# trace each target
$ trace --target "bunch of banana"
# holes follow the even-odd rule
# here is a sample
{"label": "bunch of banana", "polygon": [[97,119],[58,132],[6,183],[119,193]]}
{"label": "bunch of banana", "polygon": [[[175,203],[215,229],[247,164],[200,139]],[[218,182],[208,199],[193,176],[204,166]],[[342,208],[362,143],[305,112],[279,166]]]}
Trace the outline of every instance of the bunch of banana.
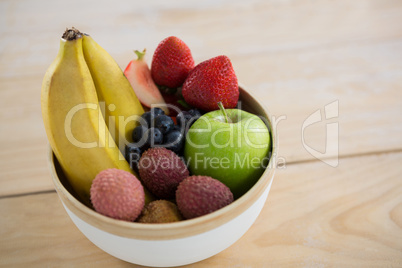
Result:
{"label": "bunch of banana", "polygon": [[134,128],[136,127],[140,117],[144,111],[142,106],[135,93],[130,83],[127,79],[118,65],[112,57],[88,35],[83,35],[83,50],[84,56],[96,88],[100,103],[105,103],[105,120],[113,137],[122,152],[126,142],[132,142],[132,138],[131,134]]}
{"label": "bunch of banana", "polygon": [[[73,28],[65,31],[61,39],[59,52],[56,58],[47,71],[43,80],[41,96],[42,115],[49,142],[68,180],[81,199],[87,204],[89,199],[89,192],[92,181],[100,171],[109,168],[117,168],[134,173],[118,148],[124,148],[126,143],[131,141],[130,134],[138,122],[138,118],[144,111],[131,86],[120,68],[111,56],[90,37]],[[148,193],[148,200],[152,199]]]}

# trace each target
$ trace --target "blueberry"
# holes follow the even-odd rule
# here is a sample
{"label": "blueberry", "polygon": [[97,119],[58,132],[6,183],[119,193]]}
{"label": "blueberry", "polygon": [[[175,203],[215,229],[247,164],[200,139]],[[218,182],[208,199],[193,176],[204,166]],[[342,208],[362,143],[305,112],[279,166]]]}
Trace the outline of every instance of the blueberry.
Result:
{"label": "blueberry", "polygon": [[192,109],[188,111],[188,112],[192,117],[190,121],[189,120],[189,124],[188,128],[198,119],[203,115],[201,114],[200,110],[196,109]]}
{"label": "blueberry", "polygon": [[177,125],[174,125],[173,129],[170,131],[172,131],[176,130],[181,131],[181,127]]}
{"label": "blueberry", "polygon": [[162,144],[163,140],[163,135],[161,131],[159,129],[151,127],[144,133],[145,138],[146,136],[147,142],[146,142],[150,147],[154,147],[156,145]]}
{"label": "blueberry", "polygon": [[[174,131],[178,131],[185,135],[187,133],[186,130],[187,129],[182,129],[180,126],[176,125],[175,124],[173,128],[170,132]],[[166,138],[167,133],[165,136]]]}
{"label": "blueberry", "polygon": [[193,118],[195,117],[197,120],[200,116],[201,117],[202,114],[201,114],[200,110],[199,110],[195,108],[193,109],[191,109],[187,112],[190,113]]}
{"label": "blueberry", "polygon": [[148,129],[150,126],[151,128],[151,123],[153,122],[154,118],[155,118],[160,115],[164,115],[165,114],[163,110],[161,108],[155,107],[156,108],[152,108],[151,110],[144,113],[143,114],[141,117],[144,119],[147,124]]}
{"label": "blueberry", "polygon": [[161,134],[165,134],[169,132],[173,129],[174,125],[173,119],[166,115],[158,115],[154,120],[154,127],[158,129],[163,133]]}
{"label": "blueberry", "polygon": [[197,109],[192,109],[188,111],[182,111],[176,116],[177,123],[181,128],[185,130],[185,132],[189,129],[194,122],[200,117],[201,117],[201,112]]}
{"label": "blueberry", "polygon": [[151,125],[151,112],[149,111],[144,113],[143,113],[141,117],[142,118],[145,120],[147,128],[148,127],[152,126]]}
{"label": "blueberry", "polygon": [[158,107],[155,107],[151,109],[151,113],[152,113],[154,117],[156,117],[160,115],[165,115],[165,113],[162,109]]}
{"label": "blueberry", "polygon": [[125,147],[125,158],[130,165],[131,168],[133,169],[137,168],[138,163],[140,159],[142,152],[142,151],[140,148],[133,144],[127,144]]}
{"label": "blueberry", "polygon": [[176,118],[177,122],[177,125],[181,127],[186,127],[188,121],[189,122],[191,120],[192,116],[189,112],[185,111],[181,111],[177,116]]}
{"label": "blueberry", "polygon": [[176,153],[179,153],[183,147],[184,143],[184,136],[182,132],[178,130],[173,130],[166,134],[164,141],[164,144],[163,144],[165,148],[171,150]]}
{"label": "blueberry", "polygon": [[142,138],[144,134],[148,128],[142,125],[140,125],[135,128],[134,129],[132,133],[132,138],[134,143],[138,143]]}

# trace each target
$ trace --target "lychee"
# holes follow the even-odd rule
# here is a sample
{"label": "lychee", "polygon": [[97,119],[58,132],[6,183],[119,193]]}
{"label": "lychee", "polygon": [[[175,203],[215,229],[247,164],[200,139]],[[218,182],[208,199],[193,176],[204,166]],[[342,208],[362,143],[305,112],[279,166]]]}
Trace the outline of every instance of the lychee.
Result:
{"label": "lychee", "polygon": [[106,169],[98,173],[92,183],[90,190],[90,196],[92,204],[96,211],[106,216],[116,219],[128,221],[133,221],[140,215],[145,203],[145,198],[144,189],[139,180],[132,174],[126,171],[113,168],[114,169]]}
{"label": "lychee", "polygon": [[139,162],[138,166],[140,177],[146,188],[153,194],[162,199],[174,199],[177,187],[182,180],[189,176],[189,172],[186,165],[181,158],[172,151],[162,147],[155,147],[149,149],[143,153]]}
{"label": "lychee", "polygon": [[138,222],[145,223],[164,223],[175,222],[179,221],[183,219],[176,205],[170,201],[164,200],[155,200],[146,205],[142,213],[137,220]]}
{"label": "lychee", "polygon": [[176,201],[180,212],[186,219],[190,219],[211,213],[233,202],[234,198],[232,193],[228,187],[220,181],[208,176],[190,176],[182,181],[179,185],[176,192]]}

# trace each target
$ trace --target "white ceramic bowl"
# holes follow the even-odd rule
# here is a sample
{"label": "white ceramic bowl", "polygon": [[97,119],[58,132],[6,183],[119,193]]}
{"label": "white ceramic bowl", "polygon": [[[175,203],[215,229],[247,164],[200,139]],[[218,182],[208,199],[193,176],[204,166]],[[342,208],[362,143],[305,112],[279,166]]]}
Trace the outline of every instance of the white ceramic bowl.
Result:
{"label": "white ceramic bowl", "polygon": [[197,262],[212,256],[227,248],[239,239],[253,224],[263,207],[267,198],[273,180],[275,169],[275,157],[277,153],[277,145],[276,130],[269,115],[260,103],[240,86],[241,108],[245,110],[264,117],[271,131],[272,147],[272,156],[269,166],[257,182],[249,191],[229,205],[219,210],[204,216],[179,222],[162,224],[148,224],[122,221],[103,216],[80,202],[71,192],[71,187],[65,177],[51,149],[49,149],[49,157],[52,177],[56,189],[65,209],[74,223],[83,234],[97,246],[106,252],[120,259],[131,263],[148,266],[163,267],[178,266]]}

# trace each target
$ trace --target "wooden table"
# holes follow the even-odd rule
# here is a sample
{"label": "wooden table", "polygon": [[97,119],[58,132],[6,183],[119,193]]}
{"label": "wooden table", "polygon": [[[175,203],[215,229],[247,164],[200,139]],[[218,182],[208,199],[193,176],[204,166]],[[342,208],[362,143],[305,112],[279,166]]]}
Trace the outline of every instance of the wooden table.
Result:
{"label": "wooden table", "polygon": [[60,37],[65,28],[73,26],[92,35],[116,60],[123,69],[134,56],[133,50],[147,48],[150,56],[162,38],[175,34],[189,45],[197,63],[220,54],[227,54],[231,59],[240,82],[265,105],[278,122],[280,164],[264,209],[250,230],[236,243],[216,256],[190,266],[195,267],[324,267],[402,267],[402,2],[395,0],[284,1],[200,1],[193,3],[182,0],[172,2],[158,1],[135,3],[131,1],[94,1],[90,3],[74,0],[58,3],[54,1],[0,0],[0,116],[3,122],[0,127],[0,266],[43,267],[66,266],[122,267],[131,265],[104,253],[83,236],[67,216],[52,185],[46,158],[47,140],[42,121],[40,107],[40,92],[43,75],[57,54]]}

